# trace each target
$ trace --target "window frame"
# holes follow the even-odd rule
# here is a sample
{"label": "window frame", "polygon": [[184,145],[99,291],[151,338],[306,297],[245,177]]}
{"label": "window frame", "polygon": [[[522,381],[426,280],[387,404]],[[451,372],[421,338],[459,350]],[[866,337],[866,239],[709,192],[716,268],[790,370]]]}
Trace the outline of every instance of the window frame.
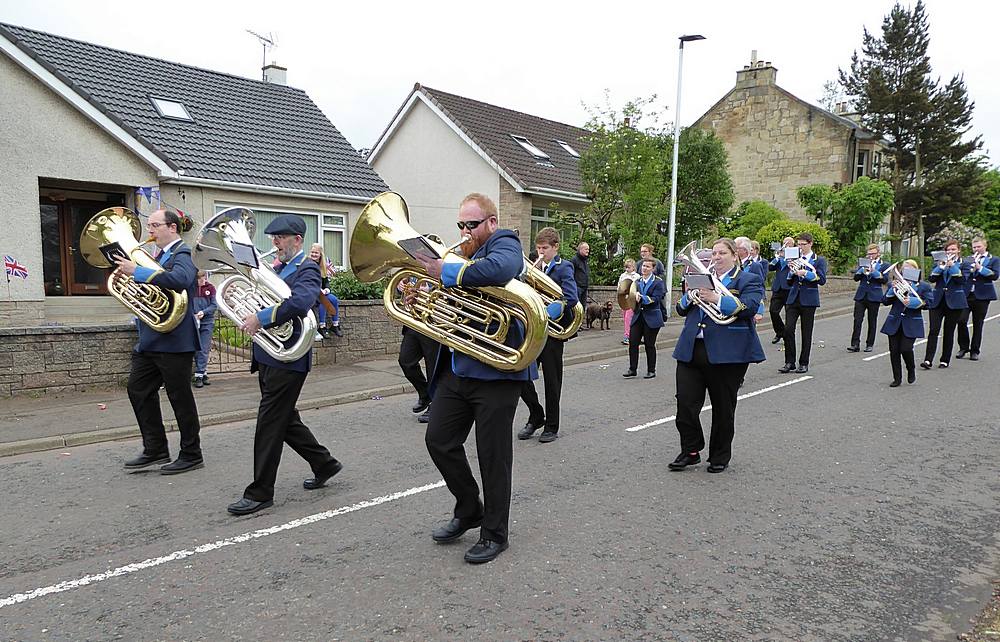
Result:
{"label": "window frame", "polygon": [[[307,252],[312,243],[320,243],[324,248],[324,254],[328,253],[324,242],[324,232],[341,232],[341,250],[342,264],[334,264],[334,268],[339,272],[347,269],[346,263],[348,256],[348,234],[349,212],[345,210],[341,211],[304,210],[264,205],[253,206],[245,203],[222,202],[214,202],[215,214],[232,207],[244,207],[252,211],[278,215],[291,214],[303,217],[311,217],[315,219],[316,238],[303,237],[303,247]],[[341,223],[327,223],[327,217],[340,217]],[[270,247],[263,249],[257,247],[258,251],[263,253],[271,249]]]}
{"label": "window frame", "polygon": [[[186,106],[182,101],[155,95],[148,95],[149,98],[154,108],[160,117],[181,122],[195,122]],[[177,105],[185,115],[181,116],[167,113],[161,104]]]}

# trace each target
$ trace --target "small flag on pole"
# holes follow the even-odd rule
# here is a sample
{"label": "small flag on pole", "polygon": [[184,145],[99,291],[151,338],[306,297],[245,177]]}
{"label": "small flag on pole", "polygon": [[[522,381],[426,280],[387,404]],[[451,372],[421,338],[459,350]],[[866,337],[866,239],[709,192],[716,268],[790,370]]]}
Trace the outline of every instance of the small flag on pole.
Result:
{"label": "small flag on pole", "polygon": [[8,277],[15,276],[26,280],[28,276],[28,271],[27,267],[21,264],[10,255],[5,255],[4,260],[5,270]]}

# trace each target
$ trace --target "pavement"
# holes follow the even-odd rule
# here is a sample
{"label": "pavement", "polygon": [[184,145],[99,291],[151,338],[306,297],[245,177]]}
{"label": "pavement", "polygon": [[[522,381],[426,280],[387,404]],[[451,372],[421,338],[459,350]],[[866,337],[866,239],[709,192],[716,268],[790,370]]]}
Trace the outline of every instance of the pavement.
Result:
{"label": "pavement", "polygon": [[[138,437],[134,415],[125,390],[119,389],[45,396],[39,398],[17,397],[0,401],[0,457]],[[364,400],[410,393],[414,390],[402,375],[394,357],[347,364],[337,364],[314,368],[307,379],[298,404],[300,410],[316,409]],[[247,372],[211,376],[211,385],[195,390],[202,427],[255,419],[260,398],[256,377]],[[581,330],[578,337],[568,342],[564,352],[564,365],[606,360],[623,369],[627,364],[627,347],[621,344],[621,317],[611,330]],[[817,319],[849,313],[853,310],[853,292],[824,296]],[[673,316],[659,333],[657,345],[662,351],[673,347],[683,325],[683,318]],[[163,393],[161,401],[168,432],[177,430],[172,411]],[[763,343],[770,349],[770,323],[765,314],[765,320],[757,326]]]}

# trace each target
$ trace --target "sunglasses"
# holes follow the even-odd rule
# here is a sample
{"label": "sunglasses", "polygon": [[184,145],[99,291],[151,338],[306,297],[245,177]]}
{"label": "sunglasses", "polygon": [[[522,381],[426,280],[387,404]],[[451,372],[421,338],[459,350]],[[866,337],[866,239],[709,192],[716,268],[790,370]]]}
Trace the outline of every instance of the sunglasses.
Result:
{"label": "sunglasses", "polygon": [[493,217],[487,217],[481,220],[465,221],[458,221],[457,224],[459,230],[467,229],[467,230],[471,231],[475,229],[482,223]]}

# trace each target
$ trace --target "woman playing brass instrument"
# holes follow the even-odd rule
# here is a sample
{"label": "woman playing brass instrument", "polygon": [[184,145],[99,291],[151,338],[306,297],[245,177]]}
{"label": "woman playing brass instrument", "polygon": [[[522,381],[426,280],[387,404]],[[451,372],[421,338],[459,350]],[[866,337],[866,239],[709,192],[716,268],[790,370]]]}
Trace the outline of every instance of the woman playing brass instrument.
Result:
{"label": "woman playing brass instrument", "polygon": [[934,296],[927,306],[930,310],[928,336],[924,359],[921,364],[922,369],[931,369],[937,346],[937,339],[943,323],[943,340],[939,368],[948,368],[951,357],[957,325],[960,319],[962,310],[968,307],[966,292],[966,276],[962,269],[959,242],[953,239],[946,241],[944,249],[947,254],[946,260],[937,264],[929,275],[929,281],[935,285]]}
{"label": "woman playing brass instrument", "polygon": [[896,279],[891,282],[882,299],[882,304],[892,307],[881,329],[882,333],[888,335],[890,361],[893,377],[890,387],[899,387],[902,379],[902,361],[906,364],[907,382],[912,385],[916,380],[913,346],[915,340],[924,336],[922,309],[926,307],[934,294],[930,283],[919,280],[919,273],[916,261],[909,259],[903,262],[904,272],[908,268],[917,272],[917,279],[909,280],[907,284]]}

